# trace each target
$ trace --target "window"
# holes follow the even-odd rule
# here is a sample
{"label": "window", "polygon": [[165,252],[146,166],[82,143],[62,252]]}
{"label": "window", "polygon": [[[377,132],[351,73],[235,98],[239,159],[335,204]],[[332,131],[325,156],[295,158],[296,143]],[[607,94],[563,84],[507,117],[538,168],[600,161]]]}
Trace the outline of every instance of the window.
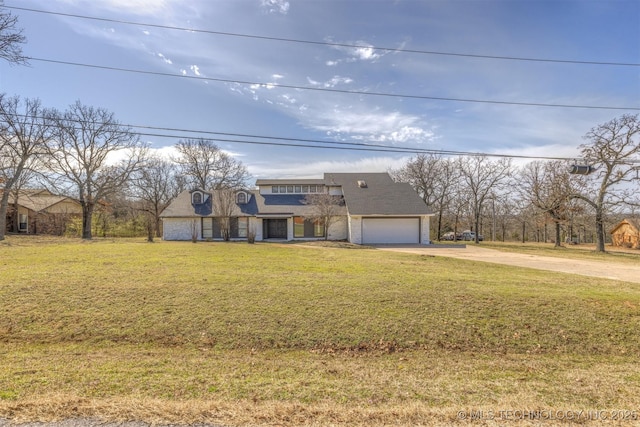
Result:
{"label": "window", "polygon": [[26,231],[27,229],[27,214],[22,214],[22,212],[19,216],[19,230],[22,231]]}
{"label": "window", "polygon": [[247,236],[248,224],[248,218],[238,218],[237,237],[240,238],[246,238]]}
{"label": "window", "polygon": [[279,187],[275,185],[273,186],[272,187],[272,193],[278,193]]}
{"label": "window", "polygon": [[202,221],[202,237],[205,239],[209,239],[213,238],[214,234],[213,233],[213,218],[203,218]]}
{"label": "window", "polygon": [[287,192],[289,193],[293,193],[294,187],[293,185],[288,185],[287,188]]}
{"label": "window", "polygon": [[239,192],[237,195],[237,203],[240,204],[246,204],[247,202],[247,194],[243,192]]}
{"label": "window", "polygon": [[301,187],[300,185],[296,185],[295,188],[295,193],[300,193],[301,191]]}
{"label": "window", "polygon": [[309,186],[307,185],[303,185],[302,188],[302,193],[308,193],[309,191]]}
{"label": "window", "polygon": [[315,185],[310,185],[309,188],[309,192],[311,193],[315,193],[317,190],[317,186]]}
{"label": "window", "polygon": [[202,193],[198,192],[194,192],[192,195],[192,203],[195,204],[202,204]]}
{"label": "window", "polygon": [[305,237],[305,222],[304,217],[294,217],[294,237]]}
{"label": "window", "polygon": [[286,193],[286,186],[282,185],[280,186],[279,187],[279,192],[282,193]]}
{"label": "window", "polygon": [[301,217],[294,217],[293,221],[294,223],[294,238],[303,238],[324,237],[324,229],[322,221],[319,220],[315,221]]}

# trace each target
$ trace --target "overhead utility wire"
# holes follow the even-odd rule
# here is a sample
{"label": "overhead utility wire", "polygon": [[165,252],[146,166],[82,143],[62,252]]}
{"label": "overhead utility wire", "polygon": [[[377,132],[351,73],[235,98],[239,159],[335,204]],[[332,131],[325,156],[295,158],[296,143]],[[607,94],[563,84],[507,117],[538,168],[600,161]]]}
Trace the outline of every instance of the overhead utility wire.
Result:
{"label": "overhead utility wire", "polygon": [[198,76],[140,70],[125,68],[73,62],[33,57],[28,57],[27,60],[58,64],[132,73],[199,80],[238,84],[242,85],[268,87],[325,92],[398,98],[431,100],[455,102],[476,103],[500,105],[509,105],[539,107],[586,109],[617,110],[627,110],[640,111],[640,107],[595,106],[591,105],[559,104],[504,101],[472,99],[427,96],[423,95],[397,94],[381,92],[373,92],[317,87],[289,85],[274,83],[256,82]]}
{"label": "overhead utility wire", "polygon": [[[305,144],[299,144],[291,142],[281,143],[262,141],[255,141],[220,138],[206,138],[206,139],[217,142],[273,146],[305,148],[316,149],[324,149],[358,151],[386,152],[397,153],[429,154],[459,156],[487,157],[506,158],[515,158],[537,160],[565,160],[570,161],[575,159],[573,158],[519,155],[497,154],[443,150],[400,147],[391,147],[379,145],[361,144],[354,143],[322,142],[324,144],[338,144],[355,145],[354,147],[334,146],[321,146]],[[135,132],[139,135],[166,138],[184,138],[177,135],[160,134],[152,133],[143,133]],[[271,138],[275,139],[296,141],[296,139],[259,136],[255,138]]]}
{"label": "overhead utility wire", "polygon": [[256,35],[208,30],[129,21],[66,13],[49,11],[37,9],[5,5],[4,7],[10,9],[69,17],[114,23],[147,27],[216,35],[293,43],[358,49],[364,48],[390,52],[397,52],[417,54],[462,57],[484,59],[537,62],[594,65],[618,66],[635,67],[640,67],[640,63],[611,62],[601,61],[568,60],[544,58],[537,58],[491,55],[470,54],[462,53],[396,48],[355,44],[328,42]]}
{"label": "overhead utility wire", "polygon": [[[229,137],[264,139],[272,141],[288,141],[284,143],[261,141],[252,141],[244,139],[212,138],[208,136],[204,139],[220,142],[274,146],[295,147],[315,149],[326,149],[404,153],[461,156],[481,156],[503,158],[517,158],[535,160],[574,160],[574,158],[542,156],[516,155],[449,150],[404,147],[400,146],[394,147],[386,145],[356,142],[346,142],[274,136],[208,131],[188,129],[117,123],[121,126],[131,129],[145,129],[172,132],[181,132],[189,134],[212,135],[219,135]],[[192,138],[192,136],[170,134],[132,131],[135,135],[163,138],[185,139]],[[97,125],[104,125],[104,122],[91,121],[90,123]],[[15,117],[29,117],[23,114],[10,114]],[[74,122],[81,122],[81,119],[69,119]],[[312,145],[308,143],[318,143],[324,145]],[[37,118],[44,119],[41,115]]]}

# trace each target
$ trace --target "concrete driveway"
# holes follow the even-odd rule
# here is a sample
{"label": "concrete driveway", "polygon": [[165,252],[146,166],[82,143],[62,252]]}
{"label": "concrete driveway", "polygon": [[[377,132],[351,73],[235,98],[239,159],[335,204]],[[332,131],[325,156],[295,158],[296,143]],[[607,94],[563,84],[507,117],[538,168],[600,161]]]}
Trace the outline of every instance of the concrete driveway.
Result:
{"label": "concrete driveway", "polygon": [[376,246],[380,250],[411,253],[471,260],[558,272],[630,282],[640,283],[640,265],[635,265],[589,260],[579,260],[505,252],[474,245],[469,245],[465,247],[452,247],[435,245],[413,246]]}

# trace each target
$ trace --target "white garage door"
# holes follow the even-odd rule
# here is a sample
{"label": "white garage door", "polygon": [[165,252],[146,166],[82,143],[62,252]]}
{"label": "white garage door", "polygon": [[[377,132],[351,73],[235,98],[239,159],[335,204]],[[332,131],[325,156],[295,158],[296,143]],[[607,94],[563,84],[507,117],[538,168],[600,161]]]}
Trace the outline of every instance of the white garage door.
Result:
{"label": "white garage door", "polygon": [[363,218],[363,244],[377,244],[386,243],[395,244],[400,243],[415,244],[419,243],[420,235],[420,231],[419,218]]}

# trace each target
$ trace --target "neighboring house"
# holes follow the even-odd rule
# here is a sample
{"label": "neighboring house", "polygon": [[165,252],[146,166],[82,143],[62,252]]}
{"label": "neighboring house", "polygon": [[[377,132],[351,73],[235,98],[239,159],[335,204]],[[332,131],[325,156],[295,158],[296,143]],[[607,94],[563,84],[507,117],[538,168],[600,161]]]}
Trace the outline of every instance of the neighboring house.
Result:
{"label": "neighboring house", "polygon": [[[309,219],[315,214],[315,207],[305,203],[305,196],[311,194],[326,193],[343,198],[344,203],[337,207],[337,213],[329,227],[327,239],[332,240],[345,240],[358,244],[430,244],[429,231],[430,210],[409,184],[394,182],[388,173],[326,173],[323,179],[261,179],[256,182],[257,190],[237,190],[231,218],[231,239],[246,239],[248,233],[255,234],[255,241],[270,240],[298,240],[325,239],[323,223]],[[215,191],[196,190],[182,192],[162,213],[164,240],[212,240],[221,238],[220,226],[221,220],[214,207]]]}
{"label": "neighboring house", "polygon": [[612,229],[611,233],[612,237],[612,242],[614,246],[633,248],[640,249],[640,219],[624,219]]}
{"label": "neighboring house", "polygon": [[37,189],[24,189],[17,192],[17,213],[15,209],[16,203],[15,195],[10,197],[7,213],[7,231],[16,233],[33,234],[52,234],[59,235],[64,233],[68,221],[74,217],[82,216],[82,209],[79,202],[69,197],[56,195],[47,190]]}

